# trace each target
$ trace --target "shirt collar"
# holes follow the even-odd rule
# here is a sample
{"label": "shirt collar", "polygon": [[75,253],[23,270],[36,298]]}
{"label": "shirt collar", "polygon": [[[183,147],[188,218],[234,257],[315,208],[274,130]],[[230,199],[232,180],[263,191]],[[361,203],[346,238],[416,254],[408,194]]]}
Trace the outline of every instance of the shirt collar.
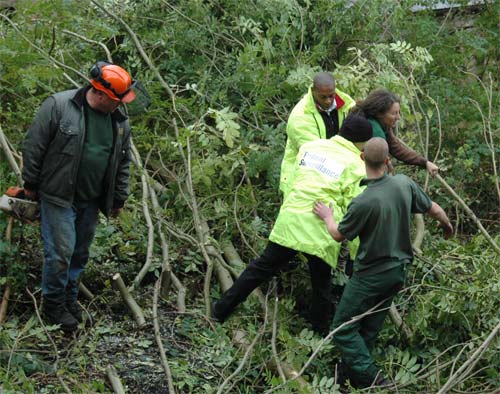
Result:
{"label": "shirt collar", "polygon": [[378,178],[368,179],[369,178],[364,178],[360,181],[360,185],[362,186],[369,185],[367,186],[383,182],[388,179],[389,176],[386,172],[384,175]]}
{"label": "shirt collar", "polygon": [[317,109],[320,113],[323,112],[330,116],[331,112],[332,112],[337,109],[339,109],[345,104],[344,100],[342,100],[338,94],[336,94],[331,106],[326,110],[325,110],[318,104],[314,100],[315,105]]}

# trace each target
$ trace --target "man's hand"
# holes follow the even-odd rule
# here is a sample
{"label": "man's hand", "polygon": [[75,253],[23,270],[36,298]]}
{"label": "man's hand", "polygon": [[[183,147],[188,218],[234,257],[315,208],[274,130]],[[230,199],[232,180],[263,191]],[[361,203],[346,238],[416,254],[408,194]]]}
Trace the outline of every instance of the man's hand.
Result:
{"label": "man's hand", "polygon": [[326,222],[328,219],[333,217],[333,205],[334,204],[330,203],[328,208],[323,202],[319,201],[316,201],[313,208],[313,212],[324,221]]}
{"label": "man's hand", "polygon": [[440,225],[444,233],[444,237],[445,239],[449,239],[453,234],[454,229],[450,221],[446,221],[448,222],[441,222]]}
{"label": "man's hand", "polygon": [[426,168],[430,176],[434,177],[439,171],[439,167],[435,164],[433,162],[427,161],[426,164]]}
{"label": "man's hand", "polygon": [[122,208],[112,208],[110,214],[111,217],[114,218],[118,217],[120,214],[122,210]]}
{"label": "man's hand", "polygon": [[334,240],[338,242],[342,242],[345,238],[338,230],[338,225],[335,220],[333,213],[334,213],[333,209],[333,205],[331,202],[328,207],[319,200],[314,203],[313,212],[320,218],[325,222],[328,231]]}
{"label": "man's hand", "polygon": [[453,234],[453,227],[448,217],[444,211],[441,206],[433,201],[430,209],[428,212],[429,216],[439,221],[439,226],[443,229],[444,233],[444,238],[447,239]]}

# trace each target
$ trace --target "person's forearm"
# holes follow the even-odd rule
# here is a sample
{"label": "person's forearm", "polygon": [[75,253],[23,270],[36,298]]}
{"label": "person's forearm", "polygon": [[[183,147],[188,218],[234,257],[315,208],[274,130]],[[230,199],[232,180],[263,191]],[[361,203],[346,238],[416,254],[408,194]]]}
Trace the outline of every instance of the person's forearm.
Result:
{"label": "person's forearm", "polygon": [[444,211],[441,207],[441,206],[434,202],[432,202],[432,204],[431,208],[428,213],[431,217],[439,221],[442,228],[445,234],[445,238],[447,238],[451,236],[453,232],[453,227],[449,219]]}
{"label": "person's forearm", "polygon": [[446,214],[442,208],[437,203],[433,202],[431,208],[428,213],[430,217],[431,217],[437,220],[443,225],[447,224],[450,222]]}
{"label": "person's forearm", "polygon": [[338,230],[338,225],[332,215],[324,220],[328,231],[334,240],[338,242],[342,242],[345,238]]}
{"label": "person's forearm", "polygon": [[395,135],[393,129],[388,129],[386,133],[388,146],[389,146],[389,153],[397,159],[407,164],[420,166],[421,167],[426,168],[427,161],[424,157],[402,143],[400,139]]}

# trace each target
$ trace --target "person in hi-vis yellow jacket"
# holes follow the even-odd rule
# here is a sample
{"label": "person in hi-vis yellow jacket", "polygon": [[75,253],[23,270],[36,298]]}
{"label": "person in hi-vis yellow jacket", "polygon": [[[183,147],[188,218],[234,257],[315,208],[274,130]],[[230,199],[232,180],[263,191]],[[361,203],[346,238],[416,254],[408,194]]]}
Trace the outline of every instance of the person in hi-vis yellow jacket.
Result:
{"label": "person in hi-vis yellow jacket", "polygon": [[[250,263],[231,288],[225,292],[221,299],[212,305],[212,316],[222,323],[240,303],[263,281],[272,277],[282,265],[286,264],[300,251],[307,258],[311,277],[312,295],[310,318],[313,329],[322,334],[328,330],[331,318],[331,270],[336,267],[340,244],[333,240],[325,227],[312,211],[312,206],[316,200],[332,202],[335,206],[336,219],[340,220],[351,199],[363,191],[358,184],[364,175],[364,165],[360,157],[362,146],[372,135],[372,125],[362,116],[348,116],[338,134],[327,140],[313,141],[302,146],[296,159],[290,178],[290,188],[285,198],[270,236],[268,244],[262,255]],[[353,257],[356,250],[351,250]]]}
{"label": "person in hi-vis yellow jacket", "polygon": [[281,166],[280,183],[280,189],[283,194],[286,195],[289,183],[289,177],[294,167],[295,159],[301,146],[305,143],[321,139],[328,139],[337,134],[351,108],[355,107],[355,101],[347,94],[336,89],[335,81],[332,75],[326,72],[322,72],[314,75],[313,82],[308,91],[294,107],[288,119],[286,131],[287,135],[287,140],[284,155]]}

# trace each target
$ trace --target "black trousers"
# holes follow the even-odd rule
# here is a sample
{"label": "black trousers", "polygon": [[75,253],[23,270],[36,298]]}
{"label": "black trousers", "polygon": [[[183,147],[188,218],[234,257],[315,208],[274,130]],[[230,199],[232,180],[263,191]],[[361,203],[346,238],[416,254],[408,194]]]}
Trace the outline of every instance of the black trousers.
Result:
{"label": "black trousers", "polygon": [[[213,306],[213,314],[218,320],[223,321],[228,317],[239,304],[245,300],[251,292],[263,282],[271,278],[284,265],[289,263],[298,252],[294,250],[269,241],[264,251],[261,256],[251,262],[234,283]],[[314,329],[320,331],[328,330],[331,320],[332,307],[331,304],[331,267],[318,257],[310,255],[304,255],[307,257],[311,279],[312,293],[312,299],[310,313],[310,319]]]}

